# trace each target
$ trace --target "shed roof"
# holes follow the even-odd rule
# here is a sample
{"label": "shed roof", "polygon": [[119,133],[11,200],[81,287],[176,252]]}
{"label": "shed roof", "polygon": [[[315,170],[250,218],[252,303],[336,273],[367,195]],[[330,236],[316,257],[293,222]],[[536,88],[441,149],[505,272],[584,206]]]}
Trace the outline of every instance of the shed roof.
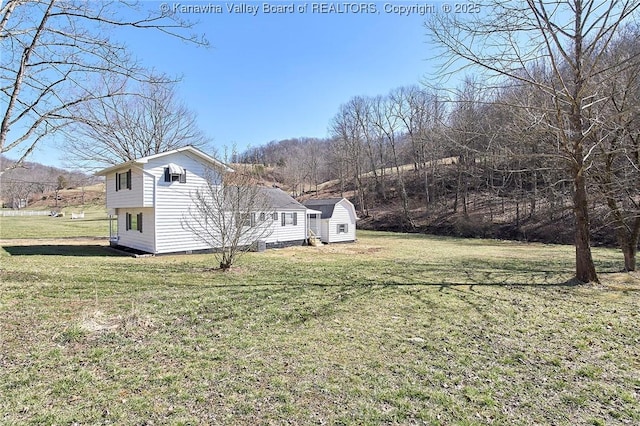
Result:
{"label": "shed roof", "polygon": [[343,200],[343,198],[329,198],[327,199],[311,199],[304,202],[305,206],[322,212],[321,219],[325,219],[333,217],[333,212],[336,204]]}

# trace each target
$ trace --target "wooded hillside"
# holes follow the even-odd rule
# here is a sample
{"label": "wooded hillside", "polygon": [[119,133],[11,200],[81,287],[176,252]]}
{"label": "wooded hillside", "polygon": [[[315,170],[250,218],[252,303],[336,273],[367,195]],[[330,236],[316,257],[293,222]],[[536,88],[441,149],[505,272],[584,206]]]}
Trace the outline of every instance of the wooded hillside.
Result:
{"label": "wooded hillside", "polygon": [[100,178],[77,171],[70,171],[33,162],[25,162],[17,168],[11,168],[13,161],[0,155],[0,170],[5,170],[2,174],[1,179],[0,196],[2,207],[18,209],[33,207],[59,207],[67,205],[81,205],[90,201],[103,198],[103,187],[91,188],[100,182]]}

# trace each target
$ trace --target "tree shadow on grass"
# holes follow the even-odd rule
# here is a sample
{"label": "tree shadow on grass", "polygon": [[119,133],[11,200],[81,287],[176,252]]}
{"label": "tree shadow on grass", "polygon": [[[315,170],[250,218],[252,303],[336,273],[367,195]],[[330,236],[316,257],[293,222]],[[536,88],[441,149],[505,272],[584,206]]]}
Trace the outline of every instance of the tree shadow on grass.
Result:
{"label": "tree shadow on grass", "polygon": [[109,257],[124,256],[122,254],[112,250],[108,247],[103,245],[18,245],[14,246],[3,246],[2,249],[12,256],[59,256],[82,257]]}

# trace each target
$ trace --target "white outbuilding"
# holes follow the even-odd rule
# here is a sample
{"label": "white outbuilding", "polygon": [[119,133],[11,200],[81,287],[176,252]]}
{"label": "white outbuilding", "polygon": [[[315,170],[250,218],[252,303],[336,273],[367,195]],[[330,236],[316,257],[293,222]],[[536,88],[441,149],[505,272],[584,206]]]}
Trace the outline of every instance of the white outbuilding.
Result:
{"label": "white outbuilding", "polygon": [[357,217],[355,207],[350,201],[345,198],[331,198],[327,199],[314,199],[308,200],[303,203],[308,209],[310,228],[313,233],[318,236],[323,243],[352,242],[356,241],[356,223]]}

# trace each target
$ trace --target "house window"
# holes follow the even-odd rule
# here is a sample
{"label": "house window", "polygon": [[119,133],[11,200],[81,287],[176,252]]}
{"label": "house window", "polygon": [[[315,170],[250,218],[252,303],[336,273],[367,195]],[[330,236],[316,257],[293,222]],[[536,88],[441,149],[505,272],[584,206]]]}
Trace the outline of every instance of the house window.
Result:
{"label": "house window", "polygon": [[186,183],[186,170],[179,166],[171,163],[166,167],[164,169],[164,182],[173,182]]}
{"label": "house window", "polygon": [[125,227],[127,231],[129,230],[133,230],[141,232],[143,231],[142,226],[143,221],[142,220],[142,213],[135,214],[127,213],[126,214],[126,225]]}
{"label": "house window", "polygon": [[277,212],[273,212],[272,215],[272,219],[274,222],[278,220],[278,214]]}
{"label": "house window", "polygon": [[281,226],[291,225],[296,226],[297,226],[297,212],[293,212],[295,213],[281,213]]}
{"label": "house window", "polygon": [[254,225],[254,215],[249,213],[238,213],[236,216],[236,224],[241,227],[250,227]]}
{"label": "house window", "polygon": [[132,178],[131,174],[131,170],[130,168],[127,172],[121,173],[116,173],[115,178],[116,187],[116,191],[119,191],[124,189],[128,189],[130,190],[132,188],[131,183]]}
{"label": "house window", "polygon": [[337,233],[340,234],[344,234],[348,233],[348,224],[337,224]]}
{"label": "house window", "polygon": [[261,212],[259,216],[259,222],[264,222],[266,219],[266,214],[263,212]]}

